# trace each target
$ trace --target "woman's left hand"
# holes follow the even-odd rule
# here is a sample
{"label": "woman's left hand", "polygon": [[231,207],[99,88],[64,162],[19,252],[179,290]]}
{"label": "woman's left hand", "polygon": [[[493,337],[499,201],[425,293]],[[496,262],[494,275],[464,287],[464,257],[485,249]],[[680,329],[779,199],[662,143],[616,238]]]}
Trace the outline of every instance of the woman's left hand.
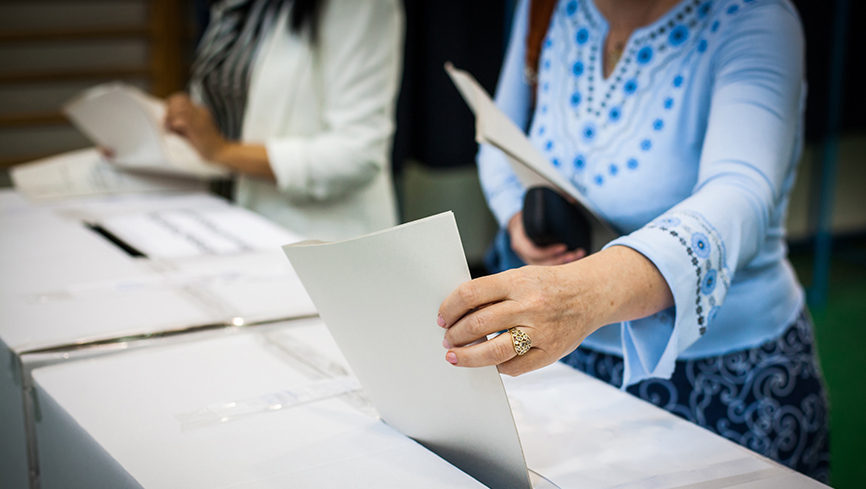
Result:
{"label": "woman's left hand", "polygon": [[[591,333],[606,324],[644,317],[671,306],[673,299],[666,282],[652,262],[635,250],[621,246],[614,246],[567,265],[553,266],[528,266],[463,283],[444,300],[439,309],[438,325],[446,329],[443,346],[448,349],[445,359],[455,366],[472,367],[498,365],[500,372],[514,376],[551,364],[572,351]],[[531,337],[532,347],[525,354],[518,356],[513,345],[511,335],[506,332],[488,341],[481,341],[488,335],[516,327]]]}
{"label": "woman's left hand", "polygon": [[220,152],[228,146],[228,142],[218,129],[209,110],[204,107],[194,104],[186,93],[177,93],[167,98],[167,109],[165,121],[166,128],[186,138],[195,148],[204,159],[212,161],[218,161]]}

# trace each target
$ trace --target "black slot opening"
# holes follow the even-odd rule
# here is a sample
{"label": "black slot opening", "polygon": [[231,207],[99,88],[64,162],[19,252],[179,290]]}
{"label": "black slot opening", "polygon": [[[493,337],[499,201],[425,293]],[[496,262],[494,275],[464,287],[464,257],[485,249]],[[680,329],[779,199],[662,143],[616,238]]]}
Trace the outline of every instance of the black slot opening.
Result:
{"label": "black slot opening", "polygon": [[122,250],[130,256],[136,258],[147,258],[146,255],[134,247],[124,241],[117,236],[101,226],[97,224],[91,224],[87,223],[86,227],[95,232]]}

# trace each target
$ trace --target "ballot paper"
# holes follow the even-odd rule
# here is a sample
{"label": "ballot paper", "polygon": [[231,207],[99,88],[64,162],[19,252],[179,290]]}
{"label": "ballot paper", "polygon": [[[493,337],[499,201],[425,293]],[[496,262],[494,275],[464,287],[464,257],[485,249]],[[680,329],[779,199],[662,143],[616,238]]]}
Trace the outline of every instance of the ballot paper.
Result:
{"label": "ballot paper", "polygon": [[48,201],[79,197],[133,193],[180,191],[206,191],[205,184],[200,181],[134,173],[121,171],[112,165],[94,148],[64,153],[13,167],[10,172],[11,179],[16,190],[32,201]]}
{"label": "ballot paper", "polygon": [[163,122],[166,110],[165,103],[161,100],[153,97],[132,86],[115,82],[90,88],[64,105],[63,111],[76,127],[96,144],[111,150],[115,153],[112,162],[123,168],[155,173],[204,179],[228,175],[228,170],[204,161],[190,144],[180,136],[165,130]]}
{"label": "ballot paper", "polygon": [[446,350],[441,346],[445,331],[436,324],[439,305],[457,286],[470,278],[454,216],[448,212],[362,237],[337,243],[303,242],[283,248],[325,323],[372,402],[384,421],[488,486],[496,488],[530,488],[530,480],[512,414],[498,370],[494,367],[474,368],[454,367],[445,360]]}
{"label": "ballot paper", "polygon": [[177,258],[210,255],[225,255],[264,250],[278,251],[283,244],[301,241],[302,237],[248,210],[227,206],[214,209],[181,208],[136,212],[104,218],[97,221],[100,226],[124,242],[150,258]]}
{"label": "ballot paper", "polygon": [[501,112],[486,92],[471,75],[464,71],[457,69],[450,63],[446,63],[444,68],[476,117],[476,141],[480,144],[488,144],[502,151],[506,156],[515,174],[523,185],[527,188],[539,186],[550,187],[562,194],[576,201],[578,210],[584,215],[591,225],[592,252],[598,251],[619,235],[597,212],[585,196],[546,159],[532,144],[522,130],[518,128],[510,118]]}

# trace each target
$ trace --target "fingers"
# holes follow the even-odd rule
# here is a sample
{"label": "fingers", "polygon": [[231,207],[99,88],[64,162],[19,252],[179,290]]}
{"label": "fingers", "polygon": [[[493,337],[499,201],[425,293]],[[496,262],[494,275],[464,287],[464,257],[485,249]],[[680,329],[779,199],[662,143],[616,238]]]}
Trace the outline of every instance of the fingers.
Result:
{"label": "fingers", "polygon": [[[516,376],[549,365],[554,359],[544,350],[534,347],[522,356],[518,356],[514,349],[510,333],[506,332],[488,341],[470,346],[449,349],[446,353],[446,360],[453,365],[461,367],[480,367],[496,365],[501,373],[512,376]],[[531,337],[532,329],[522,327],[518,329],[525,330]]]}
{"label": "fingers", "polygon": [[506,272],[481,278],[462,283],[444,300],[439,309],[439,325],[448,329],[470,311],[490,303],[498,302],[504,299],[510,290],[509,273]]}
{"label": "fingers", "polygon": [[178,114],[173,116],[166,118],[166,128],[171,131],[175,132],[182,135],[186,135],[189,131],[190,123],[188,117],[184,114]]}
{"label": "fingers", "polygon": [[464,367],[480,367],[501,364],[517,356],[513,346],[510,334],[506,332],[490,340],[469,346],[449,349],[446,353],[446,360],[453,365]]}
{"label": "fingers", "polygon": [[453,326],[449,327],[445,334],[445,340],[449,345],[460,347],[467,345],[490,334],[505,330],[523,322],[521,312],[522,306],[516,302],[506,300],[469,313],[457,321]]}

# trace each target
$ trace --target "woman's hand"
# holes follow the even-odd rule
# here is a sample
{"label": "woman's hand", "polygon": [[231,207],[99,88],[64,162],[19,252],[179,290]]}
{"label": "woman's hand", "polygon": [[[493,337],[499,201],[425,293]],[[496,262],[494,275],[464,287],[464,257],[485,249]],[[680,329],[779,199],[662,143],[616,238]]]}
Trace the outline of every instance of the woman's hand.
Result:
{"label": "woman's hand", "polygon": [[194,104],[186,93],[177,93],[167,98],[167,111],[165,121],[166,128],[188,139],[203,158],[210,161],[218,161],[220,153],[224,151],[229,144],[217,127],[210,112],[207,108]]}
{"label": "woman's hand", "polygon": [[[645,317],[673,305],[673,298],[663,277],[649,260],[633,249],[621,246],[615,246],[568,265],[552,267],[529,266],[462,283],[440,306],[438,324],[447,329],[443,344],[448,350],[446,360],[457,366],[474,367],[498,365],[501,374],[518,375],[551,364],[572,351],[591,333],[606,324]],[[485,342],[477,342],[487,335],[517,327],[531,337],[532,347],[525,355],[517,356],[510,334],[505,333]]]}
{"label": "woman's hand", "polygon": [[518,212],[509,220],[507,228],[510,238],[512,249],[523,262],[529,265],[560,265],[572,262],[585,257],[587,253],[584,249],[579,249],[572,251],[568,251],[565,244],[556,244],[545,247],[539,247],[534,244],[525,233],[522,218],[522,212]]}

